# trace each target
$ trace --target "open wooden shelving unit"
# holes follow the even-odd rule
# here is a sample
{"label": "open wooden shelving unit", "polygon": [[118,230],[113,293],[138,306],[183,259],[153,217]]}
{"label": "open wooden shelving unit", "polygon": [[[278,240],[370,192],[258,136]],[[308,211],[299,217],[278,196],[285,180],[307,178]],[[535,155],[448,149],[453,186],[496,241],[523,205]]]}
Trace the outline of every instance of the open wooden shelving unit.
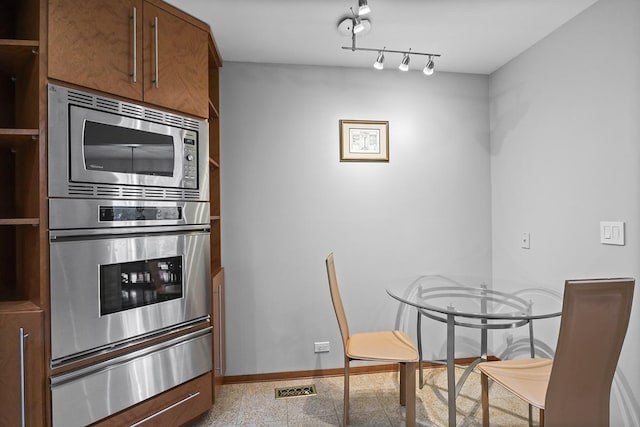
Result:
{"label": "open wooden shelving unit", "polygon": [[[0,401],[0,425],[20,425],[22,421],[31,426],[46,425],[46,402],[43,381],[45,374],[45,331],[48,303],[48,256],[46,190],[46,154],[44,125],[46,116],[46,0],[0,0],[0,272],[0,359],[2,366],[0,373],[0,385],[3,397]],[[22,366],[25,380],[23,394],[21,390],[20,379]],[[22,403],[25,407],[24,418],[21,409]]]}
{"label": "open wooden shelving unit", "polygon": [[219,394],[224,375],[225,356],[224,317],[224,273],[221,257],[221,219],[220,196],[220,123],[219,68],[223,65],[214,39],[210,34],[209,43],[209,165],[210,187],[210,210],[211,242],[210,253],[211,261],[212,319],[214,344],[213,349],[214,385],[213,396],[214,402]]}
{"label": "open wooden shelving unit", "polygon": [[46,260],[46,182],[44,129],[46,109],[45,76],[43,72],[46,62],[44,58],[42,44],[46,36],[42,23],[45,19],[46,0],[0,0],[0,183],[0,265],[0,271],[5,272],[0,279],[0,310],[13,310],[11,301],[20,307],[27,300],[38,310],[45,306],[48,298],[46,283],[47,270],[41,268],[41,260]]}

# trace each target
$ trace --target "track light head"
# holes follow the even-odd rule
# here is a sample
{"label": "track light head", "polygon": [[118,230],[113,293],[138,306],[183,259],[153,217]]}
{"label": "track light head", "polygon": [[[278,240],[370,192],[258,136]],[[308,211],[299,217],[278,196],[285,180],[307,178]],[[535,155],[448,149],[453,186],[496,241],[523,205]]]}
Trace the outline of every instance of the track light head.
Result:
{"label": "track light head", "polygon": [[429,59],[426,65],[423,70],[423,73],[428,76],[432,75],[434,72],[434,67],[435,65],[432,57],[430,56],[429,55]]}
{"label": "track light head", "polygon": [[365,27],[361,19],[360,19],[358,15],[357,16],[351,7],[350,9],[351,11],[353,16],[352,21],[352,30],[353,34],[357,34],[365,30]]}
{"label": "track light head", "polygon": [[382,70],[384,67],[384,55],[383,51],[380,51],[374,64],[374,68],[378,70]]}
{"label": "track light head", "polygon": [[369,13],[370,13],[371,10],[368,4],[368,1],[366,0],[359,0],[359,7],[358,14],[359,16],[363,16]]}
{"label": "track light head", "polygon": [[[353,37],[354,33],[354,28],[356,23],[353,17],[345,17],[338,23],[337,28],[338,32],[343,36],[348,37]],[[365,18],[359,19],[364,29],[360,31],[358,35],[362,35],[368,33],[371,28],[371,24],[369,20]]]}
{"label": "track light head", "polygon": [[398,68],[402,71],[408,71],[409,69],[409,64],[410,60],[409,53],[404,53],[404,56]]}
{"label": "track light head", "polygon": [[361,20],[357,17],[356,16],[353,20],[353,33],[356,34],[357,34],[361,32],[365,29],[365,27]]}

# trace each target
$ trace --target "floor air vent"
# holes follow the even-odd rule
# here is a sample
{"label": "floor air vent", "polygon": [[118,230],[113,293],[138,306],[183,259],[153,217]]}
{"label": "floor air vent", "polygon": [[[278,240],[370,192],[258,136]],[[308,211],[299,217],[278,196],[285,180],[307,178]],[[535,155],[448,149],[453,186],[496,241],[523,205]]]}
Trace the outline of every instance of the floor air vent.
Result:
{"label": "floor air vent", "polygon": [[275,389],[275,398],[280,399],[292,397],[311,396],[317,394],[315,384],[310,385],[294,386],[278,388]]}

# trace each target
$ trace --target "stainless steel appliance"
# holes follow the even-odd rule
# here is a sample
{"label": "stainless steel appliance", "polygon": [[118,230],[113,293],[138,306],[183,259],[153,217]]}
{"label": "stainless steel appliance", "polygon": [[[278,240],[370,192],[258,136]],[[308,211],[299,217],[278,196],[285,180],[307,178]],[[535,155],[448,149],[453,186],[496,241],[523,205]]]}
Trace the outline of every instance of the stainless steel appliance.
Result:
{"label": "stainless steel appliance", "polygon": [[212,370],[212,337],[209,325],[210,311],[209,207],[207,202],[187,202],[75,199],[50,199],[51,359],[52,369],[142,343],[151,338],[168,337],[178,331],[197,328],[196,332],[77,370],[53,376],[51,382],[53,424],[63,426],[84,425],[92,423]]}
{"label": "stainless steel appliance", "polygon": [[[59,199],[50,201],[51,226],[57,228],[50,231],[51,318],[52,367],[79,357],[83,357],[149,334],[156,334],[161,330],[208,317],[210,312],[209,265],[209,229],[206,223],[209,213],[205,203],[102,200],[71,200]],[[161,224],[174,221],[187,223],[179,226],[152,226],[155,221]],[[136,219],[144,215],[151,218]]]}
{"label": "stainless steel appliance", "polygon": [[[52,377],[52,425],[66,427],[85,426],[176,386],[211,370],[212,333],[210,327],[185,336],[175,339],[75,371]],[[191,394],[171,406],[177,406],[197,396],[196,394]]]}
{"label": "stainless steel appliance", "polygon": [[[55,427],[90,424],[210,371],[212,367],[212,336],[210,324],[210,209],[208,199],[208,162],[207,123],[59,86],[49,85],[49,220],[50,256],[51,366],[54,372],[51,378],[52,418]],[[137,351],[127,351],[135,343]]]}
{"label": "stainless steel appliance", "polygon": [[48,108],[49,154],[49,197],[61,197],[193,200],[208,201],[208,123],[204,120],[198,120],[61,86],[50,84]]}

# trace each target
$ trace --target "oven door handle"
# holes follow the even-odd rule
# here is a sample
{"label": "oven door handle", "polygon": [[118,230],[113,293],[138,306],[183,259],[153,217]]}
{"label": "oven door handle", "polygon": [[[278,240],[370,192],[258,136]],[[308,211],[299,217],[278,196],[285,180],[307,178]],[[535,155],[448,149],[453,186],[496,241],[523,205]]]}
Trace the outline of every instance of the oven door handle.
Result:
{"label": "oven door handle", "polygon": [[115,228],[93,229],[65,230],[51,230],[49,234],[50,242],[52,243],[64,241],[91,240],[121,238],[142,237],[158,235],[177,235],[206,234],[210,233],[210,227],[203,225],[194,225],[190,226],[183,226],[177,227],[167,226],[145,227]]}

